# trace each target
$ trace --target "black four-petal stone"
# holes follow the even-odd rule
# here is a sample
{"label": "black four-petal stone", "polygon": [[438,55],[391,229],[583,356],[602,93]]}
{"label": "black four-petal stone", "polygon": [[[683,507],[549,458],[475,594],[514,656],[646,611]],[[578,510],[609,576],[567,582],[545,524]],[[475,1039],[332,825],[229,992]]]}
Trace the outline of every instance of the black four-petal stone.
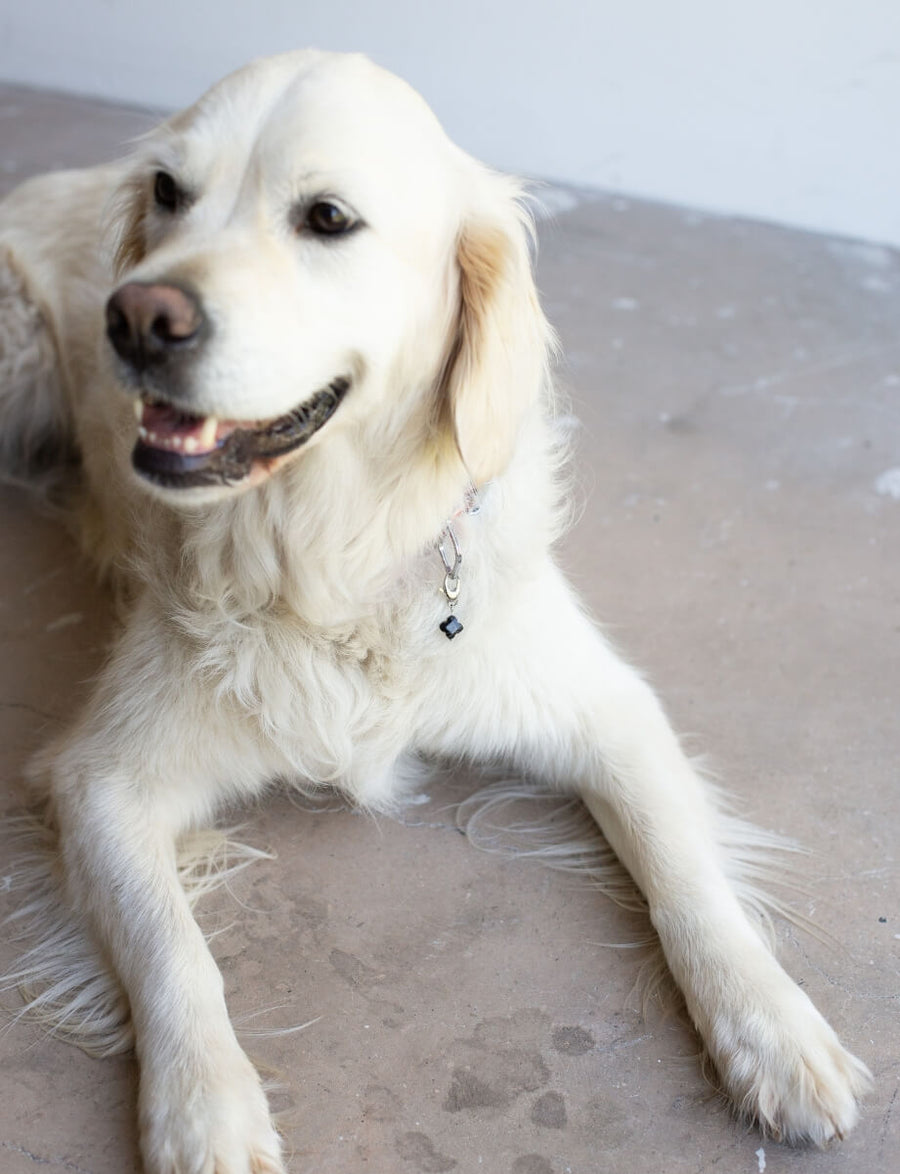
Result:
{"label": "black four-petal stone", "polygon": [[463,630],[463,625],[452,613],[444,622],[439,625],[440,629],[446,635],[448,639],[452,639]]}

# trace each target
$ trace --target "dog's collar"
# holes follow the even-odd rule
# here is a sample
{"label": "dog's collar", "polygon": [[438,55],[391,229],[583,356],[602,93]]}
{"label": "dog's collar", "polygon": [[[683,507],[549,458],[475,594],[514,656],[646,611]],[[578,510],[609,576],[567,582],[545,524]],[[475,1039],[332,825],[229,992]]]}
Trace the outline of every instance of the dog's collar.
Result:
{"label": "dog's collar", "polygon": [[462,504],[451,516],[446,525],[449,526],[451,522],[464,515],[477,513],[480,509],[482,496],[487,488],[479,489],[474,483],[470,483],[466,489]]}
{"label": "dog's collar", "polygon": [[481,507],[480,490],[471,482],[466,491],[463,503],[447,521],[438,540],[438,549],[445,571],[442,590],[451,608],[451,612],[438,627],[450,641],[463,630],[463,625],[452,611],[460,595],[460,569],[462,561],[462,551],[453,524],[460,517],[477,513]]}

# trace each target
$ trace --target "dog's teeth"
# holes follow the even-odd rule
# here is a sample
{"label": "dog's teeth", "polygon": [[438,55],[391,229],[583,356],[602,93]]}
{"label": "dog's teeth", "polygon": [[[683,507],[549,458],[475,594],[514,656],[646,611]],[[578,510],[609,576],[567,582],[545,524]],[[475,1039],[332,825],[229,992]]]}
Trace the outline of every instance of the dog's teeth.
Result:
{"label": "dog's teeth", "polygon": [[148,431],[143,425],[139,425],[138,432],[139,436],[142,440],[146,440],[150,437]]}
{"label": "dog's teeth", "polygon": [[198,445],[205,450],[209,450],[215,446],[217,427],[218,429],[218,419],[214,416],[208,416],[205,419],[197,441]]}
{"label": "dog's teeth", "polygon": [[184,438],[183,447],[185,452],[189,454],[195,453],[199,447],[198,442],[193,436],[188,436]]}
{"label": "dog's teeth", "polygon": [[144,405],[140,399],[133,400],[133,409],[136,420],[140,423],[143,417]]}
{"label": "dog's teeth", "polygon": [[184,441],[182,437],[178,435],[175,435],[170,438],[172,445],[176,448],[183,448]]}

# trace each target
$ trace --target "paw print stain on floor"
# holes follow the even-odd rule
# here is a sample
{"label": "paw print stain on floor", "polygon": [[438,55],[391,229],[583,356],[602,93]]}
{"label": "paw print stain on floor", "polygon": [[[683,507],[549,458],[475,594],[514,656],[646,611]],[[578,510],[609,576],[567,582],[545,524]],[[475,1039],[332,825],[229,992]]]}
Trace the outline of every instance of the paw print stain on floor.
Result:
{"label": "paw print stain on floor", "polygon": [[543,1128],[562,1129],[567,1126],[567,1115],[563,1097],[559,1092],[549,1091],[538,1098],[532,1107],[530,1116],[533,1123]]}
{"label": "paw print stain on floor", "polygon": [[559,1026],[554,1029],[551,1037],[553,1046],[556,1051],[565,1055],[579,1056],[585,1054],[594,1048],[595,1044],[594,1036],[587,1030],[578,1026]]}
{"label": "paw print stain on floor", "polygon": [[546,1034],[547,1018],[540,1011],[519,1011],[511,1017],[486,1020],[477,1026],[471,1038],[456,1041],[451,1054],[454,1063],[448,1092],[442,1107],[449,1112],[490,1108],[505,1109],[518,1097],[527,1092],[534,1092],[550,1083],[550,1070],[537,1045]]}
{"label": "paw print stain on floor", "polygon": [[511,1174],[554,1174],[551,1163],[546,1157],[536,1154],[522,1155],[514,1161],[511,1170]]}
{"label": "paw print stain on floor", "polygon": [[444,1174],[458,1167],[458,1161],[437,1152],[432,1141],[426,1134],[418,1132],[409,1132],[397,1138],[396,1149],[399,1156],[403,1161],[411,1163],[418,1174]]}

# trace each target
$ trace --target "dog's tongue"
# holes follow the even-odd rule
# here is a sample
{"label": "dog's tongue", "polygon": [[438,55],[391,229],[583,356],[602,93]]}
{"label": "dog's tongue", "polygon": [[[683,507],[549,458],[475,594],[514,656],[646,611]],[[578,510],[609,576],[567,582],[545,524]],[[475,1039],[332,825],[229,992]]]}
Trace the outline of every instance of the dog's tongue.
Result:
{"label": "dog's tongue", "polygon": [[169,404],[158,402],[144,402],[139,423],[139,435],[144,444],[151,447],[197,455],[201,455],[214,451],[224,438],[233,430],[233,426],[219,421],[215,416],[200,416],[185,412]]}

